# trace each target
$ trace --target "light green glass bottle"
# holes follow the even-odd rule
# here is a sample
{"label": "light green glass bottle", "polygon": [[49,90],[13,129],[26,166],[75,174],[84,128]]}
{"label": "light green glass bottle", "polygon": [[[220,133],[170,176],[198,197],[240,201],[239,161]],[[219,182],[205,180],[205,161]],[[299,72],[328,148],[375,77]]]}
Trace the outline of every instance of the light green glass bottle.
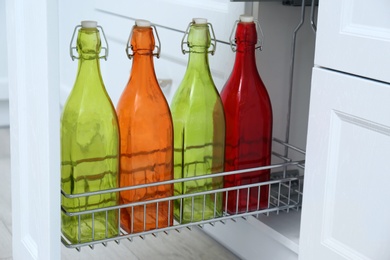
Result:
{"label": "light green glass bottle", "polygon": [[[184,77],[173,99],[171,108],[174,126],[174,179],[223,172],[224,158],[225,128],[225,121],[222,102],[211,75],[208,60],[208,56],[211,40],[208,20],[199,18],[190,23],[188,36],[189,58],[187,69]],[[222,215],[222,193],[198,196],[176,200],[174,206],[174,214],[177,221],[185,223],[210,219]],[[174,194],[178,195],[217,189],[223,187],[223,178],[219,177],[174,184]],[[215,49],[215,39],[212,47]]]}
{"label": "light green glass bottle", "polygon": [[[118,124],[115,110],[104,86],[100,71],[99,55],[101,48],[101,42],[97,23],[92,21],[83,21],[78,31],[77,48],[79,56],[78,71],[73,89],[65,105],[61,122],[61,189],[68,194],[77,194],[114,188],[118,188],[119,146],[119,135]],[[63,234],[71,243],[80,243],[112,237],[118,235],[118,213],[116,209],[111,211],[71,217],[62,212],[61,217]],[[118,205],[118,193],[106,193],[99,195],[70,199],[62,196],[61,205],[69,212],[76,212]]]}

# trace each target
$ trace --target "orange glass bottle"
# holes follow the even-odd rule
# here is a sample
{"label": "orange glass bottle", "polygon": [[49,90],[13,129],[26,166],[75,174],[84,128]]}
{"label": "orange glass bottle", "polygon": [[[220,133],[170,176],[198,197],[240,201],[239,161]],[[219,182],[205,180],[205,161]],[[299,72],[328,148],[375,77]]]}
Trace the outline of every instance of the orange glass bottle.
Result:
{"label": "orange glass bottle", "polygon": [[[130,59],[134,58],[129,81],[118,103],[117,112],[120,130],[120,186],[123,187],[169,180],[173,179],[173,167],[172,163],[173,151],[173,131],[172,120],[168,104],[158,84],[155,73],[153,60],[155,44],[153,29],[149,21],[137,20],[132,30],[132,35],[128,38],[132,45],[127,47],[127,52]],[[173,206],[169,201],[138,206],[134,206],[121,209],[121,226],[126,232],[131,233],[166,227],[173,224]],[[173,185],[161,185],[146,188],[124,191],[120,193],[120,200],[121,204],[143,201],[171,196],[173,192]],[[134,53],[128,53],[130,47]],[[157,56],[158,58],[160,48],[157,47],[158,51]]]}

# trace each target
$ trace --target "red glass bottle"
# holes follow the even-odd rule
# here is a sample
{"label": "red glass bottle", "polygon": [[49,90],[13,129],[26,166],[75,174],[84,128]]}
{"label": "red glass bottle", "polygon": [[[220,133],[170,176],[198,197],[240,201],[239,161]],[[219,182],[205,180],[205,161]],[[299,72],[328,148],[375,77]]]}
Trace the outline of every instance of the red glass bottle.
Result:
{"label": "red glass bottle", "polygon": [[[240,20],[237,24],[235,37],[236,47],[236,56],[233,70],[229,78],[222,91],[221,96],[224,107],[226,120],[225,171],[231,171],[269,165],[271,158],[272,126],[272,109],[268,93],[257,70],[255,54],[257,39],[256,25],[252,16],[240,16]],[[259,187],[254,187],[249,189],[249,199],[248,196],[248,188],[230,191],[225,194],[225,209],[231,214],[257,210],[268,206],[268,196],[269,190],[268,186],[262,186],[259,193]],[[224,181],[224,187],[230,187],[261,182],[270,180],[270,170],[263,170],[248,173],[225,176]]]}

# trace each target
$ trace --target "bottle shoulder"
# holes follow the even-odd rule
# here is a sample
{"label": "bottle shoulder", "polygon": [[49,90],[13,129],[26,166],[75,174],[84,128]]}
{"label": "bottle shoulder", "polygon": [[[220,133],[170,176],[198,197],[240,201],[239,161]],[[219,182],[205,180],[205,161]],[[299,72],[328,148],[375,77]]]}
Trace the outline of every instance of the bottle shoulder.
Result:
{"label": "bottle shoulder", "polygon": [[144,85],[140,84],[132,84],[132,82],[129,82],[123,91],[118,101],[117,110],[128,110],[128,111],[136,109],[141,110],[154,111],[165,110],[169,110],[169,106],[165,97],[158,84],[157,83]]}

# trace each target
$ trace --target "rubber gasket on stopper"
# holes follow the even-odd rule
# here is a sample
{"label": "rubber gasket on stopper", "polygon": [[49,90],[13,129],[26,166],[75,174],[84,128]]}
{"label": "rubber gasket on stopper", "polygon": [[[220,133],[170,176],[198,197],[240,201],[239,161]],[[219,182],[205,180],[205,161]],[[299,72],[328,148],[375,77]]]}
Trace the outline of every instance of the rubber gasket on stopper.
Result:
{"label": "rubber gasket on stopper", "polygon": [[137,19],[135,22],[136,26],[141,27],[150,27],[151,25],[150,21],[141,19]]}
{"label": "rubber gasket on stopper", "polygon": [[86,21],[81,21],[81,24],[82,28],[95,28],[97,27],[97,23],[96,21],[92,21],[88,20]]}
{"label": "rubber gasket on stopper", "polygon": [[254,22],[254,18],[253,16],[245,15],[240,15],[240,21],[246,23]]}
{"label": "rubber gasket on stopper", "polygon": [[203,18],[193,18],[193,22],[196,24],[207,24],[207,19]]}

